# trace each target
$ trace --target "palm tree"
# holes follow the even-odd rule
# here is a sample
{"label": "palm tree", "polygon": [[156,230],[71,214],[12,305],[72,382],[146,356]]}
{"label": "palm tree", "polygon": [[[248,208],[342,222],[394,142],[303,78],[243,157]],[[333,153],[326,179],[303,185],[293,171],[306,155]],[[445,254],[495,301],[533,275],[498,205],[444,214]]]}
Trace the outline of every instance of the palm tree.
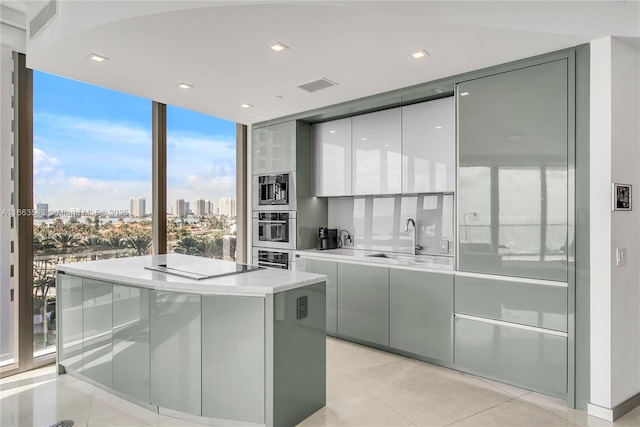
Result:
{"label": "palm tree", "polygon": [[[107,243],[102,236],[96,235],[91,235],[84,237],[80,243],[83,246],[85,246],[92,250],[103,246]],[[90,258],[92,261],[97,259],[97,254],[92,253]]]}
{"label": "palm tree", "polygon": [[179,240],[176,243],[174,250],[177,253],[185,254],[190,255],[202,255],[204,247],[203,243],[196,238],[190,235],[188,235],[183,237]]}
{"label": "palm tree", "polygon": [[73,233],[60,232],[53,235],[53,239],[55,242],[57,247],[61,249],[66,249],[70,248],[74,246],[79,242],[79,238]]}
{"label": "palm tree", "polygon": [[150,235],[139,233],[134,235],[125,239],[126,245],[133,249],[134,249],[136,255],[139,256],[149,253],[149,251],[152,239]]}

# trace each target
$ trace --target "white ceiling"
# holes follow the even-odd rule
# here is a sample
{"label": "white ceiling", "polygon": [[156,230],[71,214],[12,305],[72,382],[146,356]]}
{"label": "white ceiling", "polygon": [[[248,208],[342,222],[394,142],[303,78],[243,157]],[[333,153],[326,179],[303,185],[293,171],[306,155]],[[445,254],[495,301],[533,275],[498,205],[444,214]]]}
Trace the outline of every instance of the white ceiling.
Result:
{"label": "white ceiling", "polygon": [[[42,32],[26,45],[29,67],[202,112],[237,122],[248,124],[326,106],[580,44],[609,35],[624,37],[633,45],[640,36],[640,5],[638,1],[501,2],[365,1],[60,1],[58,15]],[[310,94],[297,86],[323,77],[339,85]],[[44,2],[8,2],[26,5],[27,22],[41,9]],[[101,64],[86,59],[92,51],[111,59]],[[291,48],[278,54],[268,48],[278,40]],[[426,49],[431,55],[420,60],[413,60],[409,54],[420,49]],[[175,87],[181,81],[195,87],[186,91]],[[243,103],[253,104],[251,109],[240,108]]]}

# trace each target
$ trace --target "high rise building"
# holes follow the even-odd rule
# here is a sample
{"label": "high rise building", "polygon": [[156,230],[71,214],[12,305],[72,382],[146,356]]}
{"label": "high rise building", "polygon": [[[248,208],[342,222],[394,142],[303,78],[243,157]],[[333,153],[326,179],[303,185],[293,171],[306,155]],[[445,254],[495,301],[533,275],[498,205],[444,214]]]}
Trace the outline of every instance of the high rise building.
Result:
{"label": "high rise building", "polygon": [[146,199],[142,197],[132,197],[130,200],[130,217],[136,218],[140,218],[146,216]]}
{"label": "high rise building", "polygon": [[232,217],[236,217],[236,198],[220,198],[218,203],[219,207],[219,214]]}
{"label": "high rise building", "polygon": [[172,212],[174,216],[179,217],[184,217],[187,215],[185,200],[183,199],[175,199],[173,207]]}
{"label": "high rise building", "polygon": [[193,214],[196,216],[204,216],[208,214],[207,209],[208,205],[208,201],[203,199],[195,199],[193,203]]}
{"label": "high rise building", "polygon": [[184,203],[184,207],[185,215],[186,216],[190,215],[192,212],[190,206],[190,202],[185,201]]}
{"label": "high rise building", "polygon": [[36,210],[35,214],[35,218],[38,219],[48,218],[48,204],[46,203],[36,203],[35,210]]}
{"label": "high rise building", "polygon": [[208,215],[212,215],[212,214],[216,213],[214,205],[215,204],[211,201],[206,200],[207,206],[207,213]]}

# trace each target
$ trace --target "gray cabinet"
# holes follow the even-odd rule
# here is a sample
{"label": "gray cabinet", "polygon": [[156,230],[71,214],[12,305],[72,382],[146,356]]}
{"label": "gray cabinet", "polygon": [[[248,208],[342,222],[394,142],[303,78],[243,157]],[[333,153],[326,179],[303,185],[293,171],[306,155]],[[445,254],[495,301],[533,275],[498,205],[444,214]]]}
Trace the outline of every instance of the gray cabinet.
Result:
{"label": "gray cabinet", "polygon": [[252,175],[292,171],[296,171],[296,121],[291,121],[284,123],[253,129],[251,146],[252,154]]}
{"label": "gray cabinet", "polygon": [[57,279],[58,304],[57,311],[57,323],[59,330],[58,334],[59,338],[57,351],[59,364],[71,371],[81,373],[83,365],[83,297],[82,278],[65,274],[58,274]]}
{"label": "gray cabinet", "polygon": [[313,194],[318,197],[335,196],[347,196],[352,194],[351,182],[352,164],[352,118],[336,120],[312,125],[313,163]]}
{"label": "gray cabinet", "polygon": [[451,363],[453,362],[453,320],[454,276],[450,274],[442,274],[410,270],[390,269],[390,335],[390,347],[422,356]]}
{"label": "gray cabinet", "polygon": [[201,366],[202,362],[201,343],[201,296],[199,295],[160,291],[151,291],[150,296],[150,401],[153,405],[201,416]]}
{"label": "gray cabinet", "polygon": [[556,334],[486,322],[482,319],[455,318],[455,363],[473,371],[512,384],[559,396],[565,397],[567,392],[567,338]]}
{"label": "gray cabinet", "polygon": [[455,192],[455,108],[453,96],[440,99],[402,107],[402,193]]}
{"label": "gray cabinet", "polygon": [[341,263],[338,266],[338,335],[387,346],[389,345],[389,268]]}
{"label": "gray cabinet", "polygon": [[459,174],[458,179],[458,269],[463,271],[562,281],[567,281],[567,250],[573,243],[568,232],[568,91],[567,60],[563,59],[464,82],[457,85]]}
{"label": "gray cabinet", "polygon": [[82,327],[83,335],[83,375],[101,384],[112,387],[112,331],[113,327],[112,310],[112,284],[91,279],[83,279]]}
{"label": "gray cabinet", "polygon": [[338,263],[334,261],[328,261],[306,258],[298,258],[296,264],[296,268],[301,271],[326,275],[326,329],[328,334],[334,334],[338,333],[337,326],[338,280]]}
{"label": "gray cabinet", "polygon": [[141,288],[113,284],[113,343],[112,347],[113,355],[113,389],[135,398],[142,402],[149,402],[150,397],[149,380],[149,321],[149,302],[150,290]]}
{"label": "gray cabinet", "polygon": [[263,424],[265,419],[265,330],[264,321],[265,315],[264,298],[256,297],[245,297],[217,296],[202,296],[202,344],[202,407],[202,416]]}
{"label": "gray cabinet", "polygon": [[401,180],[402,176],[401,169],[401,153],[402,139],[401,108],[396,108],[352,117],[352,154],[353,158],[352,185],[354,195],[398,194],[402,192]]}

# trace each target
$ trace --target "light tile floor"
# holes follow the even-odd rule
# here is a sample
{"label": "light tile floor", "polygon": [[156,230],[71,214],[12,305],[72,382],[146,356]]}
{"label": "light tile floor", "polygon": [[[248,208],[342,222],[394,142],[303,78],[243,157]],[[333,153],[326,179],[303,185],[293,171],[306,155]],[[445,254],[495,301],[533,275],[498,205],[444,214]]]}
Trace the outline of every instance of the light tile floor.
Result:
{"label": "light tile floor", "polygon": [[[327,338],[327,405],[304,421],[298,426],[353,426],[362,427],[385,426],[570,426],[593,427],[619,426],[640,427],[640,406],[614,423],[587,416],[585,412],[567,409],[564,401],[511,386],[332,338]],[[63,419],[74,420],[74,426],[138,426],[185,427],[202,425],[157,414],[116,397],[102,390],[67,375],[56,376],[54,365],[0,380],[0,426],[49,426]]]}

